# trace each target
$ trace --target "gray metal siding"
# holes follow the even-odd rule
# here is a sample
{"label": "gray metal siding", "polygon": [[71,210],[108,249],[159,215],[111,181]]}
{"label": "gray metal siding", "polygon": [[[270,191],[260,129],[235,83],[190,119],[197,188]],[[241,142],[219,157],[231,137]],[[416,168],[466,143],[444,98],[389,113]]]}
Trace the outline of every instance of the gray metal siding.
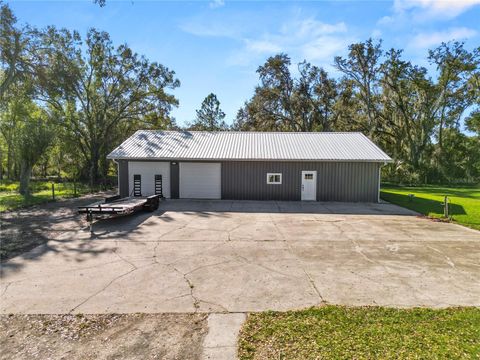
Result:
{"label": "gray metal siding", "polygon": [[[301,170],[317,170],[317,201],[341,201],[364,202],[378,202],[378,174],[380,163],[336,162],[260,162],[235,161],[231,162],[222,162],[222,199],[258,200],[301,200]],[[282,184],[266,184],[266,173],[282,173]]]}
{"label": "gray metal siding", "polygon": [[128,161],[124,160],[119,160],[118,163],[118,177],[119,181],[118,188],[118,192],[120,196],[125,197],[129,196],[129,182],[128,165]]}
{"label": "gray metal siding", "polygon": [[170,176],[171,198],[174,199],[178,199],[179,197],[179,163],[177,162],[171,162],[170,169]]}
{"label": "gray metal siding", "polygon": [[[378,202],[378,188],[380,163],[350,162],[311,162],[255,161],[223,161],[221,167],[221,177],[222,199],[254,200],[301,200],[301,170],[317,170],[317,201],[326,201]],[[119,192],[121,196],[128,196],[128,161],[119,160]],[[178,165],[171,165],[171,189],[172,199],[178,190],[179,178]],[[282,172],[282,185],[270,185],[266,183],[266,176],[268,172]]]}

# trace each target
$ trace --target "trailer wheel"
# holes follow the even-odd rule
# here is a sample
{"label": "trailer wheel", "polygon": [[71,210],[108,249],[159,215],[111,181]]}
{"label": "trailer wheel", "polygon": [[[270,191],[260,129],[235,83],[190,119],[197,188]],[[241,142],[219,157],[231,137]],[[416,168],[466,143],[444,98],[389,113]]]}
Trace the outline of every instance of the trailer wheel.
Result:
{"label": "trailer wheel", "polygon": [[157,198],[151,200],[154,200],[152,201],[145,205],[145,209],[150,212],[152,212],[158,209],[159,207],[159,199]]}
{"label": "trailer wheel", "polygon": [[147,211],[152,212],[158,209],[159,205],[158,202],[157,202],[150,204],[146,207]]}

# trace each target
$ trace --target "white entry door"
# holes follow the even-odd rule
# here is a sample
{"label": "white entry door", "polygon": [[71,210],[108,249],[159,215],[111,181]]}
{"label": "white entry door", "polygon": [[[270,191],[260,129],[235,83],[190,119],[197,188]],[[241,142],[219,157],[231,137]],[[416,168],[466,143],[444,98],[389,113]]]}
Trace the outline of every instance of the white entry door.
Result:
{"label": "white entry door", "polygon": [[316,182],[317,172],[315,171],[302,171],[301,199],[303,201],[316,201]]}

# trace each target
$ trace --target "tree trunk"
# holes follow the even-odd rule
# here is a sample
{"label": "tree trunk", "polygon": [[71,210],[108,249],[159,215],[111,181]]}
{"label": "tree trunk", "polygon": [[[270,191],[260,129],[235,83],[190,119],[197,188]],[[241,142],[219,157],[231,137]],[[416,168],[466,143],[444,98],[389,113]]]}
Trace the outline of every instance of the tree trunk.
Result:
{"label": "tree trunk", "polygon": [[12,179],[12,159],[11,148],[10,144],[7,144],[7,169],[6,167],[7,175],[7,179],[10,180]]}
{"label": "tree trunk", "polygon": [[96,144],[92,144],[91,156],[90,163],[89,180],[91,189],[93,189],[95,185],[97,185],[98,181],[99,159],[99,150],[97,145]]}
{"label": "tree trunk", "polygon": [[12,173],[14,175],[10,178],[13,180],[15,180],[19,179],[19,173],[18,169],[19,165],[17,160],[16,159],[13,163],[13,169]]}
{"label": "tree trunk", "polygon": [[47,177],[48,162],[48,158],[43,162],[42,167],[42,177],[46,179]]}
{"label": "tree trunk", "polygon": [[438,139],[438,143],[440,151],[441,152],[443,148],[443,119],[442,119],[439,126]]}
{"label": "tree trunk", "polygon": [[101,172],[100,175],[102,180],[102,184],[104,185],[106,191],[106,187],[108,186],[108,174],[109,164],[109,160],[106,159],[106,155],[102,153],[102,155],[100,160],[99,161],[99,167]]}
{"label": "tree trunk", "polygon": [[19,190],[20,194],[26,196],[30,195],[29,183],[32,169],[32,166],[23,160],[21,163],[20,176],[20,185]]}

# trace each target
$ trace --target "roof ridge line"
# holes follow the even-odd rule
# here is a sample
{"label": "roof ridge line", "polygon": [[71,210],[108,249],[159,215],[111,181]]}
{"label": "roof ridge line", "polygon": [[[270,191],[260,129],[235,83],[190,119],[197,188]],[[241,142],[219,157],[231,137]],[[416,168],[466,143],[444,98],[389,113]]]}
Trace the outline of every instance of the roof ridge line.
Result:
{"label": "roof ridge line", "polygon": [[359,131],[313,131],[297,132],[291,131],[293,132],[285,131],[224,131],[218,130],[214,131],[192,130],[166,130],[156,129],[158,130],[152,129],[140,129],[135,132],[170,132],[174,133],[175,132],[180,133],[184,132],[201,133],[231,133],[254,134],[303,134],[301,135],[308,134],[359,134],[366,135]]}

